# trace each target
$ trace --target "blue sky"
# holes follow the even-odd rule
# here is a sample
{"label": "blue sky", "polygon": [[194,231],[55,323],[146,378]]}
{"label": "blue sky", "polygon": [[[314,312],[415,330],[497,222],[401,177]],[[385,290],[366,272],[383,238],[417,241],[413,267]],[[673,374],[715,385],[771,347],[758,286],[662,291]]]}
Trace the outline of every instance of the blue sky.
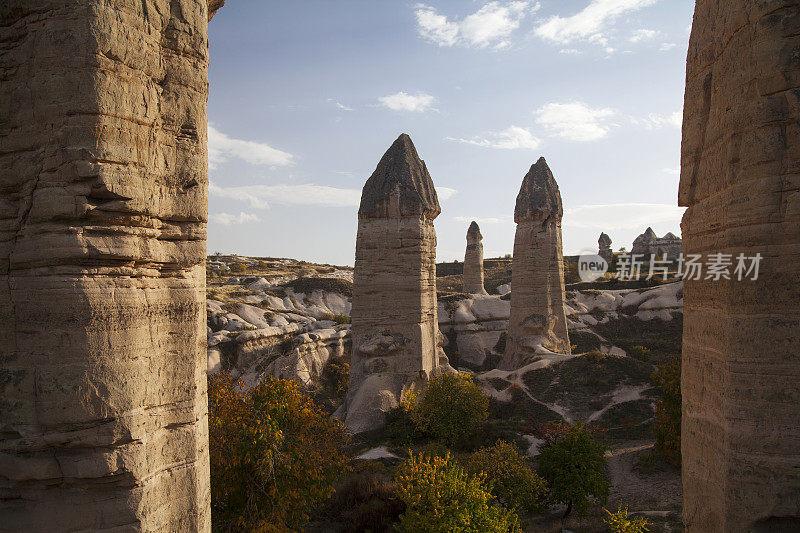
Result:
{"label": "blue sky", "polygon": [[682,209],[676,207],[686,50],[694,2],[690,0],[431,1],[427,3],[381,0],[303,0],[291,1],[235,0],[221,9],[209,25],[211,61],[209,106],[210,213],[208,251],[287,257],[339,264],[353,264],[359,191],[384,152],[401,132],[410,134],[440,193],[442,213],[436,220],[439,260],[463,259],[466,229],[473,218],[481,225],[487,258],[512,252],[514,234],[513,207],[524,174],[541,155],[546,158],[559,184],[565,209],[563,223],[564,251],[568,254],[596,248],[599,232],[609,232],[615,249],[626,246],[650,224],[659,235],[678,231]]}

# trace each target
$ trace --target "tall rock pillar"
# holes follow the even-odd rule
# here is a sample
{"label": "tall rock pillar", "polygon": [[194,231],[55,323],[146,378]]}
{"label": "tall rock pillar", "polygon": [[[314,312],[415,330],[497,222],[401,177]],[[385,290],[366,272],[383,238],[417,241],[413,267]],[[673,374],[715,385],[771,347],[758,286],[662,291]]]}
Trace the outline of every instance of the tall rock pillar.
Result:
{"label": "tall rock pillar", "polygon": [[62,2],[6,0],[0,8],[0,207],[0,527],[10,531],[209,531],[210,504],[205,356],[205,245],[207,210],[206,110],[208,53],[206,0],[137,0]]}
{"label": "tall rock pillar", "polygon": [[434,186],[425,164],[418,156],[409,136],[403,133],[384,155],[363,189],[358,218],[351,329],[353,342],[349,388],[346,403],[346,425],[350,431],[356,433],[380,427],[384,422],[385,412],[398,405],[404,392],[415,385],[423,384],[438,365],[439,337],[437,313],[435,258],[436,237],[433,221],[441,211]]}
{"label": "tall rock pillar", "polygon": [[[800,77],[798,73],[798,51],[800,47],[800,1],[697,0],[688,54],[679,199],[680,205],[688,207],[682,222],[683,254],[731,254],[730,279],[687,279],[684,286],[683,391],[682,451],[685,524],[688,532],[800,531],[800,293]],[[739,253],[747,257],[762,255],[757,281],[751,273],[740,282],[735,270]]]}
{"label": "tall rock pillar", "polygon": [[463,292],[471,294],[486,294],[484,287],[483,251],[482,236],[478,224],[473,220],[468,229],[466,238],[467,242],[462,276]]}
{"label": "tall rock pillar", "polygon": [[565,295],[561,227],[563,209],[558,186],[544,158],[540,158],[530,169],[523,181],[516,203],[514,219],[517,224],[513,253],[511,305],[509,329],[506,345],[506,355],[501,364],[504,368],[510,369],[524,363],[526,356],[549,351],[564,354],[571,354],[564,304]]}

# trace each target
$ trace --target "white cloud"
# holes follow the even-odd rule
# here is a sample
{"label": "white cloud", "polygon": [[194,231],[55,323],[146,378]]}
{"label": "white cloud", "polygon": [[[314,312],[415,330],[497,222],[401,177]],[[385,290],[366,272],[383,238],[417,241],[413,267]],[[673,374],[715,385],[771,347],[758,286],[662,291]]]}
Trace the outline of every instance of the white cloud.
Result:
{"label": "white cloud", "polygon": [[664,222],[673,222],[679,224],[685,208],[670,204],[638,203],[621,203],[617,204],[582,205],[566,209],[563,218],[563,225],[567,227],[584,228],[601,228],[605,230],[615,230],[635,228],[642,228]]}
{"label": "white cloud", "polygon": [[227,226],[237,224],[242,224],[250,222],[260,222],[258,215],[240,212],[239,215],[235,215],[227,213],[217,213],[209,215],[209,222]]}
{"label": "white cloud", "polygon": [[569,17],[553,16],[539,24],[535,29],[535,34],[544,39],[556,43],[565,44],[581,40],[588,40],[604,47],[608,53],[614,52],[607,44],[603,32],[615,19],[624,14],[655,4],[659,0],[592,0],[584,9]]}
{"label": "white cloud", "polygon": [[457,216],[452,218],[459,222],[470,223],[474,221],[479,224],[497,224],[512,223],[513,219],[510,217],[501,218],[493,217],[473,217]]}
{"label": "white cloud", "polygon": [[327,101],[334,104],[337,108],[343,111],[354,111],[354,108],[345,105],[334,99],[328,97]]}
{"label": "white cloud", "polygon": [[444,187],[436,187],[437,196],[439,200],[445,201],[457,194],[457,190],[452,188]]}
{"label": "white cloud", "polygon": [[659,49],[660,52],[665,52],[670,50],[676,47],[678,45],[674,43],[662,43]]}
{"label": "white cloud", "polygon": [[327,186],[310,184],[296,185],[254,185],[231,187],[220,187],[211,182],[209,186],[209,193],[213,196],[247,202],[251,207],[264,209],[269,208],[270,203],[286,205],[307,205],[341,207],[359,206],[362,191],[354,189],[344,189]]}
{"label": "white cloud", "polygon": [[664,115],[656,113],[650,113],[645,118],[633,117],[629,118],[634,125],[642,126],[649,130],[661,129],[665,127],[672,127],[681,128],[683,117],[683,111],[676,111],[668,115]]}
{"label": "white cloud", "polygon": [[677,167],[666,167],[662,169],[662,172],[668,174],[677,176],[680,175],[680,168],[679,166]]}
{"label": "white cloud", "polygon": [[581,102],[572,102],[570,103],[550,103],[533,112],[537,116],[536,121],[557,137],[573,141],[593,141],[606,137],[610,129],[610,125],[607,119],[615,114],[615,110],[608,108],[592,108]]}
{"label": "white cloud", "polygon": [[468,139],[462,138],[446,137],[450,140],[473,145],[498,149],[537,149],[541,143],[540,139],[536,138],[528,129],[513,125],[505,130],[498,132],[490,132],[487,137],[479,137]]}
{"label": "white cloud", "polygon": [[658,31],[646,29],[639,29],[634,31],[632,35],[628,40],[633,43],[637,43],[643,41],[652,39],[659,35]]}
{"label": "white cloud", "polygon": [[257,165],[288,166],[293,164],[293,155],[275,148],[263,143],[232,138],[216,129],[210,122],[208,128],[208,155],[210,168],[214,169],[218,164],[226,162],[231,158],[241,159],[251,164]]}
{"label": "white cloud", "polygon": [[510,1],[506,2],[492,1],[487,3],[477,11],[459,20],[450,20],[447,16],[439,14],[434,7],[423,4],[416,4],[415,11],[419,33],[423,38],[441,46],[451,47],[455,45],[482,48],[492,46],[497,49],[505,48],[510,45],[509,37],[520,25],[521,20],[528,14],[537,11],[541,5],[537,2],[525,1]]}
{"label": "white cloud", "polygon": [[576,49],[572,48],[566,49],[567,48],[563,49],[560,49],[559,52],[560,54],[573,55],[578,55],[582,54],[582,52]]}
{"label": "white cloud", "polygon": [[430,110],[436,110],[432,107],[436,99],[431,95],[423,93],[419,93],[412,95],[402,91],[378,98],[382,105],[392,110],[397,111],[424,112]]}

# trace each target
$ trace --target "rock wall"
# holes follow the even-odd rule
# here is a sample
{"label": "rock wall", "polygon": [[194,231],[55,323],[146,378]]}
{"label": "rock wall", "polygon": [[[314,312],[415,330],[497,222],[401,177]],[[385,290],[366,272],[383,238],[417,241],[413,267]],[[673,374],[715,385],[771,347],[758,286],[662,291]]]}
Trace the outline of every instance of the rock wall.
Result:
{"label": "rock wall", "polygon": [[65,2],[6,0],[0,7],[0,209],[0,421],[0,529],[17,531],[88,530],[209,531],[210,521],[205,335],[205,247],[207,208],[206,102],[208,91],[207,6],[205,0],[137,0]]}
{"label": "rock wall", "polygon": [[424,162],[420,160],[409,137],[403,133],[385,154],[364,187],[360,206],[356,249],[352,311],[352,353],[345,422],[349,430],[356,433],[377,428],[383,424],[385,412],[397,405],[405,391],[418,384],[424,383],[437,366],[441,340],[438,329],[435,260],[436,236],[433,223],[440,210],[433,183]]}
{"label": "rock wall", "polygon": [[709,254],[737,254],[762,255],[758,280],[686,280],[685,285],[685,315],[683,349],[683,426],[682,438],[684,513],[687,532],[800,531],[800,283],[800,81],[797,53],[800,48],[800,1],[697,0],[688,56],[679,204],[688,207],[682,223],[684,253]]}
{"label": "rock wall", "polygon": [[478,225],[474,220],[469,227],[466,238],[467,244],[465,254],[463,276],[462,274],[464,292],[470,294],[486,294],[484,286],[484,275],[483,252],[482,236]]}
{"label": "rock wall", "polygon": [[564,305],[565,294],[561,234],[562,203],[557,184],[544,158],[540,158],[531,168],[523,181],[517,200],[514,219],[517,224],[515,239],[512,272],[511,312],[506,355],[500,366],[507,369],[520,365],[526,357],[544,350],[564,354],[570,354],[570,347]]}

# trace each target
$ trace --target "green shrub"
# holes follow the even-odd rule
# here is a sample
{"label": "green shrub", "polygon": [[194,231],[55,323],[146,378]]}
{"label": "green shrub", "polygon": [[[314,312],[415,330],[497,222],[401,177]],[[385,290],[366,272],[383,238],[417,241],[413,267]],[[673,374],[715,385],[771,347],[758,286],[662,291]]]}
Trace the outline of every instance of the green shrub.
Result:
{"label": "green shrub", "polygon": [[609,484],[606,474],[605,446],[595,440],[589,427],[581,422],[572,425],[560,424],[552,426],[545,434],[545,443],[542,447],[538,458],[539,472],[550,486],[550,500],[568,505],[564,517],[568,516],[573,508],[581,515],[586,515],[594,500],[604,505],[609,493]]}
{"label": "green shrub", "polygon": [[400,522],[402,530],[410,532],[477,532],[483,533],[498,532],[521,532],[516,514],[493,503],[483,475],[470,476],[448,454],[444,457],[427,457],[423,454],[412,454],[410,458],[399,467],[395,478],[398,497],[407,505]]}
{"label": "green shrub", "polygon": [[466,446],[487,419],[490,400],[472,380],[470,375],[460,374],[456,375],[442,374],[432,378],[428,383],[426,389],[413,406],[411,416],[417,428],[433,438],[440,439],[448,445],[460,447]]}
{"label": "green shrub", "polygon": [[534,472],[526,460],[519,452],[516,446],[500,439],[494,446],[481,449],[470,456],[466,462],[466,469],[473,474],[485,473],[491,486],[491,492],[509,508],[519,513],[541,511],[547,492],[547,486],[544,480]]}
{"label": "green shrub", "polygon": [[649,348],[640,345],[636,345],[631,347],[628,351],[628,355],[642,361],[647,361],[650,357],[650,352]]}
{"label": "green shrub", "polygon": [[338,324],[350,324],[351,320],[350,316],[343,314],[336,314],[326,313],[321,316],[320,320],[327,320],[336,322]]}
{"label": "green shrub", "polygon": [[243,531],[247,530],[282,531],[298,527],[308,519],[310,511],[333,493],[333,483],[339,475],[347,470],[348,458],[345,453],[346,437],[343,426],[327,417],[294,381],[271,378],[250,389],[224,373],[209,377],[209,441],[211,480],[212,520],[215,531]]}
{"label": "green shrub", "polygon": [[656,441],[655,446],[668,460],[672,465],[681,466],[681,424],[682,406],[681,383],[681,355],[672,357],[666,362],[658,367],[652,377],[654,384],[661,388],[662,396],[656,403],[655,421],[653,425],[653,431]]}
{"label": "green shrub", "polygon": [[645,533],[650,530],[646,526],[651,524],[646,518],[640,517],[631,517],[628,512],[628,507],[620,505],[617,512],[613,513],[604,508],[609,517],[604,519],[604,523],[608,526],[608,530],[612,533]]}
{"label": "green shrub", "polygon": [[230,271],[234,273],[242,273],[246,272],[247,268],[246,264],[239,262],[231,264],[229,266]]}

